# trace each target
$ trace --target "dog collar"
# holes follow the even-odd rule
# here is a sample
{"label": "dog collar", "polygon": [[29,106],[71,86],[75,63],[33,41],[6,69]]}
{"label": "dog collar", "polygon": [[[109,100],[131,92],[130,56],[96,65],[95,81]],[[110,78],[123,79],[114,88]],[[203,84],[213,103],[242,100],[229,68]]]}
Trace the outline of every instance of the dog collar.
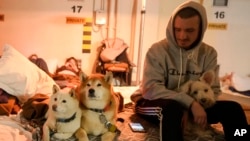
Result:
{"label": "dog collar", "polygon": [[66,122],[64,123],[69,122],[75,119],[76,117],[76,113],[75,113],[69,118],[65,118],[67,119],[61,118],[59,118],[58,117],[57,122]]}
{"label": "dog collar", "polygon": [[89,108],[89,110],[99,113],[103,113],[104,111],[104,109],[97,109]]}
{"label": "dog collar", "polygon": [[100,113],[102,113],[109,109],[109,108],[112,102],[110,102],[110,104],[109,104],[103,109],[89,108],[88,109],[95,112]]}

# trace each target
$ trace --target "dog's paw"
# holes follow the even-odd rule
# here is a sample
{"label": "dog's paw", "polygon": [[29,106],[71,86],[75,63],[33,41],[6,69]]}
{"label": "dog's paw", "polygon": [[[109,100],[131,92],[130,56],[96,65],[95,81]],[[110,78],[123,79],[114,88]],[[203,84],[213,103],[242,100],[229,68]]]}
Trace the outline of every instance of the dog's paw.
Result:
{"label": "dog's paw", "polygon": [[55,133],[53,136],[54,138],[63,140],[66,139],[70,139],[68,138],[72,137],[72,133]]}
{"label": "dog's paw", "polygon": [[78,140],[79,141],[89,141],[88,136],[85,130],[81,128],[80,128],[76,131],[75,135]]}
{"label": "dog's paw", "polygon": [[101,137],[101,140],[104,141],[113,141],[115,137],[116,134],[113,132],[108,132],[104,133]]}

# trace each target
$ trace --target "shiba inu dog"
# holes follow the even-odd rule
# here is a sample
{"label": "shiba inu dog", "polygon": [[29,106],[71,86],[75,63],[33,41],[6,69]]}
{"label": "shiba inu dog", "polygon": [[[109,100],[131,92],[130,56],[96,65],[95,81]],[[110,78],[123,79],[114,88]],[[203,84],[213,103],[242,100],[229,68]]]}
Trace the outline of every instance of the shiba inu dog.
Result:
{"label": "shiba inu dog", "polygon": [[101,136],[101,140],[104,141],[113,141],[115,137],[118,130],[116,126],[115,125],[116,120],[116,116],[118,112],[118,103],[114,96],[114,93],[112,87],[113,78],[113,74],[111,72],[107,72],[106,75],[98,74],[92,74],[88,76],[87,75],[82,73],[80,76],[81,83],[79,87],[78,88],[78,96],[80,103],[80,107],[82,111],[81,127],[86,131],[86,134],[96,136]]}
{"label": "shiba inu dog", "polygon": [[[76,96],[75,90],[72,88],[65,88],[60,90],[57,86],[53,86],[53,95],[50,97],[49,108],[47,112],[47,119],[43,126],[43,141],[60,140],[64,140],[72,138],[76,138],[80,141],[86,141],[87,139],[88,138],[83,135],[85,133],[83,129],[80,128],[81,118],[82,114],[81,110],[79,106],[79,102]],[[78,136],[75,137],[75,133],[78,133]]]}

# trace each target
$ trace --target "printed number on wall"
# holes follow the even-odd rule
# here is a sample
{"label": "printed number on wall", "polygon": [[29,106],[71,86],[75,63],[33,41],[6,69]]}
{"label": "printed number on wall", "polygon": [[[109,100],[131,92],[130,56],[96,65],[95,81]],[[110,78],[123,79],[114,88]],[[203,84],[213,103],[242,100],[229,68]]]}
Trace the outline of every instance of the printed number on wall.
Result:
{"label": "printed number on wall", "polygon": [[223,11],[218,11],[214,13],[216,17],[216,19],[224,19],[225,17],[225,12]]}
{"label": "printed number on wall", "polygon": [[80,13],[81,9],[82,11],[82,6],[79,5],[75,6],[75,5],[70,8],[73,10],[73,13],[77,13],[76,12]]}

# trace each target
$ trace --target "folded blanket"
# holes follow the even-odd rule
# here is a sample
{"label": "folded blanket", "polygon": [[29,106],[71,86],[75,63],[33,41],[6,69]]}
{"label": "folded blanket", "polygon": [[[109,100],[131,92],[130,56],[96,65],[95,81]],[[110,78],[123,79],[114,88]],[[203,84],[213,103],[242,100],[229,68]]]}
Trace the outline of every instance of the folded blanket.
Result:
{"label": "folded blanket", "polygon": [[0,115],[5,115],[9,116],[11,114],[17,114],[20,109],[20,106],[19,106],[17,98],[14,96],[10,96],[12,95],[8,96],[8,99],[6,103],[1,103],[0,106]]}
{"label": "folded blanket", "polygon": [[28,101],[23,104],[22,109],[23,109],[22,114],[27,120],[36,119],[40,119],[44,118],[45,115],[47,111],[49,106],[48,107],[49,103],[49,96],[44,94],[35,94],[32,98],[28,99]]}

